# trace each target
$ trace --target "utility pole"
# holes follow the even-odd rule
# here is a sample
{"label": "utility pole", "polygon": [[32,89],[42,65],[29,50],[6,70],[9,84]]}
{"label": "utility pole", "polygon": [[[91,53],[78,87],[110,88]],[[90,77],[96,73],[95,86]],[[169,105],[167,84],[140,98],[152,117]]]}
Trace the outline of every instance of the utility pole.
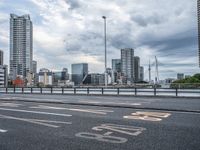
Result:
{"label": "utility pole", "polygon": [[102,16],[102,17],[104,20],[104,37],[105,51],[105,85],[106,87],[108,83],[107,79],[108,81],[107,74],[107,43],[106,30],[106,16]]}

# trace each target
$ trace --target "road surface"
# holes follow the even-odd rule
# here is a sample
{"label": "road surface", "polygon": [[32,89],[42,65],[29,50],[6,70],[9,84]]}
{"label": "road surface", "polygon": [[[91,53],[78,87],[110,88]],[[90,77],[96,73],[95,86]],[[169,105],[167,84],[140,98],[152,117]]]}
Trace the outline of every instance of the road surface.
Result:
{"label": "road surface", "polygon": [[0,95],[0,150],[86,150],[160,150],[198,150],[200,146],[200,99],[175,98],[125,97],[103,96],[72,96],[50,95],[14,95]]}

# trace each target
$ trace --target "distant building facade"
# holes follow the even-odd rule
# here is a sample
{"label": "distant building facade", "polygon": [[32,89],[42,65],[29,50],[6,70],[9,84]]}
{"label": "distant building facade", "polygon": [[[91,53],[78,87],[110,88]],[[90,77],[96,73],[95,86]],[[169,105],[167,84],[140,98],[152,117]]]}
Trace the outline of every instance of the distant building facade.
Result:
{"label": "distant building facade", "polygon": [[172,78],[168,78],[166,79],[165,80],[165,84],[169,84],[173,83],[176,79]]}
{"label": "distant building facade", "polygon": [[[27,78],[31,79],[29,78],[32,77],[32,79],[33,83],[31,84],[36,85],[38,83],[38,79],[37,66],[37,61],[34,61],[33,59],[32,64],[32,72],[29,72]],[[30,77],[30,75],[31,75],[31,76]]]}
{"label": "distant building facade", "polygon": [[185,78],[190,78],[192,76],[190,75],[185,75]]}
{"label": "distant building facade", "polygon": [[8,69],[7,65],[0,65],[0,87],[7,87],[8,85]]}
{"label": "distant building facade", "polygon": [[53,85],[54,85],[58,86],[60,82],[63,86],[64,82],[65,84],[68,79],[69,81],[69,76],[68,69],[67,68],[63,68],[63,70],[61,71],[53,72]]}
{"label": "distant building facade", "polygon": [[33,59],[32,64],[32,71],[35,75],[37,72],[37,61],[34,61]]}
{"label": "distant building facade", "polygon": [[0,87],[7,87],[8,85],[8,66],[6,65],[4,65],[4,54],[2,50],[0,50]]}
{"label": "distant building facade", "polygon": [[72,64],[71,67],[72,77],[72,81],[73,81],[75,85],[79,85],[83,83],[85,77],[86,78],[88,74],[88,64],[86,63],[80,63],[78,64]]}
{"label": "distant building facade", "polygon": [[120,79],[121,75],[121,71],[122,73],[121,68],[122,68],[121,65],[121,59],[112,59],[112,65],[113,75],[114,77],[113,82],[117,83]]}
{"label": "distant building facade", "polygon": [[134,77],[135,79],[134,74],[135,74],[134,69],[134,49],[128,48],[124,48],[126,49],[121,49],[121,65],[123,80],[124,83],[133,83],[134,81]]}
{"label": "distant building facade", "polygon": [[184,79],[184,74],[182,73],[178,73],[177,76],[177,80],[181,80]]}
{"label": "distant building facade", "polygon": [[4,54],[2,50],[0,50],[0,65],[4,65],[3,60],[3,58]]}
{"label": "distant building facade", "polygon": [[11,14],[10,17],[10,76],[13,81],[17,76],[22,76],[23,78],[27,77],[27,73],[32,71],[33,48],[33,43],[32,26],[32,22],[29,15],[18,16],[14,14]]}
{"label": "distant building facade", "polygon": [[15,80],[12,80],[12,85],[15,87],[24,87],[25,85],[25,84],[24,80],[22,76],[17,76]]}
{"label": "distant building facade", "polygon": [[84,85],[101,86],[105,85],[105,75],[103,74],[95,73],[91,73],[90,75],[89,73],[83,82]]}
{"label": "distant building facade", "polygon": [[140,80],[140,58],[138,56],[134,56],[134,65],[133,63],[134,69],[134,82],[139,82]]}
{"label": "distant building facade", "polygon": [[47,69],[46,68],[42,68],[41,70],[40,68],[39,75],[39,84],[42,86],[52,86],[53,82],[53,73]]}
{"label": "distant building facade", "polygon": [[144,81],[144,67],[142,66],[140,66],[140,81]]}

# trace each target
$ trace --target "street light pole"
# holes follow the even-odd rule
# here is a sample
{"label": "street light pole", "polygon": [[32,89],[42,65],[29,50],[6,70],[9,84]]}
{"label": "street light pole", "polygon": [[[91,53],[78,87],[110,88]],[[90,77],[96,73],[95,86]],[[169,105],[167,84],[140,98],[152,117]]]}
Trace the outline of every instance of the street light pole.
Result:
{"label": "street light pole", "polygon": [[106,30],[106,16],[102,16],[102,17],[104,20],[104,37],[105,51],[105,85],[106,87],[108,83],[107,82],[108,78],[107,80],[107,43]]}

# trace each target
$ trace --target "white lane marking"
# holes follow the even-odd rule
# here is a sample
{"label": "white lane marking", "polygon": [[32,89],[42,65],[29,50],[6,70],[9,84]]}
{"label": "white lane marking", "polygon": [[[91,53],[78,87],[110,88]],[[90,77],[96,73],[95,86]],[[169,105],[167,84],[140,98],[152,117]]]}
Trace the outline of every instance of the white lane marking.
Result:
{"label": "white lane marking", "polygon": [[136,115],[136,114],[140,115],[144,115],[157,117],[166,118],[170,116],[171,114],[170,113],[156,112],[145,112],[137,111],[136,113],[132,113],[132,115]]}
{"label": "white lane marking", "polygon": [[10,103],[4,102],[6,103],[0,103],[0,106],[3,107],[17,107],[22,106],[22,104]]}
{"label": "white lane marking", "polygon": [[115,112],[111,110],[101,110],[87,109],[81,109],[71,108],[57,107],[48,106],[42,105],[40,105],[36,107],[31,107],[29,108],[44,109],[49,109],[64,110],[76,111],[83,112],[92,113],[105,115],[109,112]]}
{"label": "white lane marking", "polygon": [[7,130],[0,129],[0,132],[3,133],[7,132]]}
{"label": "white lane marking", "polygon": [[170,113],[156,112],[144,112],[138,111],[135,113],[130,114],[132,115],[127,116],[123,116],[123,118],[128,119],[140,120],[151,121],[162,121],[162,118],[166,118],[170,116],[171,115]]}
{"label": "white lane marking", "polygon": [[102,135],[107,136],[108,136],[112,134],[114,132],[107,132]]}
{"label": "white lane marking", "polygon": [[49,123],[64,124],[73,124],[70,122],[54,121],[50,120],[44,120],[34,119],[30,119],[15,117],[11,116],[3,115],[0,114],[0,118],[2,118],[14,120],[22,121],[35,124],[41,125],[49,127],[56,128],[60,127],[60,126],[49,124]]}
{"label": "white lane marking", "polygon": [[48,98],[50,99],[40,98],[42,99],[36,98],[22,97],[7,97],[5,98],[0,98],[3,100],[13,99],[16,100],[25,100],[38,101],[43,101],[41,100],[46,101],[50,101],[63,102],[63,100],[58,99],[54,99]]}
{"label": "white lane marking", "polygon": [[116,144],[126,143],[128,140],[126,138],[113,136],[105,135],[98,134],[86,132],[81,132],[74,135],[76,136],[76,137],[88,139],[95,140],[102,142],[104,142]]}
{"label": "white lane marking", "polygon": [[107,102],[93,101],[81,101],[83,100],[79,101],[79,102],[93,104],[113,104],[117,105],[115,104],[120,105],[127,105],[138,106],[142,104],[140,103],[130,103],[126,102],[128,103],[114,102]]}
{"label": "white lane marking", "polygon": [[12,109],[4,108],[0,108],[0,110],[3,110],[17,112],[23,112],[30,113],[39,114],[52,115],[59,116],[70,117],[73,115],[67,114],[54,113],[46,112],[36,111],[32,111],[17,109]]}
{"label": "white lane marking", "polygon": [[107,130],[120,133],[123,134],[125,134],[133,136],[137,136],[142,133],[142,131],[146,130],[145,128],[132,126],[121,125],[113,124],[102,124],[99,126],[94,127],[91,129],[98,131]]}
{"label": "white lane marking", "polygon": [[124,134],[132,136],[137,136],[143,132],[141,131],[147,130],[144,128],[140,127],[128,126],[124,125],[110,124],[102,124],[99,126],[93,127],[92,130],[99,131],[101,132],[105,130],[109,130],[103,134],[99,134],[86,132],[81,132],[74,135],[81,138],[83,138],[90,139],[99,141],[104,142],[112,143],[117,144],[124,143],[128,141],[128,139],[127,138],[114,136],[112,135],[114,131],[116,133]]}

